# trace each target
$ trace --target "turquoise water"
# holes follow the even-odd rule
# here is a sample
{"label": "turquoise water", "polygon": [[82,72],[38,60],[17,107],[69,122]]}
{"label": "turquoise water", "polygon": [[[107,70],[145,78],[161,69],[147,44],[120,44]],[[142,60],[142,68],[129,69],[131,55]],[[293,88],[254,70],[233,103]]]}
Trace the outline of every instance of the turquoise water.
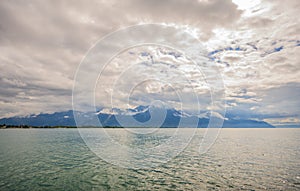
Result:
{"label": "turquoise water", "polygon": [[[1,129],[0,134],[0,190],[124,190],[266,190],[300,190],[300,129],[223,129],[216,142],[209,152],[203,155],[198,154],[199,143],[205,130],[201,129],[189,146],[181,154],[170,161],[155,168],[149,169],[126,169],[113,165],[102,160],[89,150],[76,129]],[[119,128],[113,130],[123,133]]]}

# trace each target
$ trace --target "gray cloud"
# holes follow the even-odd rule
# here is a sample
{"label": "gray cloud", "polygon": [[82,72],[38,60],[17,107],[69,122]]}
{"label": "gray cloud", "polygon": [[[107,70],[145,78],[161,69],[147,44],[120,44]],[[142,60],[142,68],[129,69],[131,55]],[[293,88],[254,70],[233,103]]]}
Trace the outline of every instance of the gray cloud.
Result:
{"label": "gray cloud", "polygon": [[[226,86],[228,105],[237,111],[257,113],[271,116],[273,111],[277,116],[296,118],[300,102],[293,98],[288,98],[284,92],[297,93],[291,92],[293,88],[298,90],[300,70],[299,43],[299,22],[298,11],[300,7],[299,1],[293,0],[287,2],[275,1],[265,1],[256,3],[246,8],[242,1],[210,0],[186,1],[176,0],[154,1],[140,0],[116,1],[91,1],[87,2],[82,0],[74,2],[62,1],[14,0],[16,1],[0,1],[0,117],[71,109],[71,98],[74,76],[77,67],[87,51],[98,39],[109,33],[126,26],[143,23],[164,23],[178,27],[183,27],[198,36],[209,52],[214,52],[210,56],[219,67]],[[118,72],[117,65],[112,64],[107,70],[106,80],[102,81],[103,85],[108,85]],[[189,76],[192,82],[198,82],[199,75],[190,71]],[[207,102],[205,89],[198,92],[203,98],[202,103]],[[178,58],[169,56],[167,62],[175,62]],[[169,66],[161,66],[162,71],[161,75],[166,74],[165,70]],[[104,89],[103,97],[109,95],[109,89]],[[176,70],[189,70],[183,66]],[[277,95],[273,99],[270,95]],[[276,109],[283,113],[276,113]]]}

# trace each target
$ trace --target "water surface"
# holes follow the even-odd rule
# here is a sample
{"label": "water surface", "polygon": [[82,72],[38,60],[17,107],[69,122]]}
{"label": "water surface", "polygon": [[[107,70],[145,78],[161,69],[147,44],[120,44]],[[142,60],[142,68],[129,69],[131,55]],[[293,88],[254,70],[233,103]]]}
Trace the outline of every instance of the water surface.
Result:
{"label": "water surface", "polygon": [[[102,160],[89,150],[76,129],[1,129],[0,134],[0,190],[300,190],[300,129],[223,129],[216,142],[209,152],[203,155],[198,154],[199,144],[205,130],[200,129],[189,146],[178,156],[166,163],[151,169],[126,169],[113,165]],[[153,144],[164,139],[152,141],[150,136],[144,144]],[[113,129],[109,131],[116,131],[118,135],[123,134],[121,129]],[[139,136],[133,139],[138,142]]]}

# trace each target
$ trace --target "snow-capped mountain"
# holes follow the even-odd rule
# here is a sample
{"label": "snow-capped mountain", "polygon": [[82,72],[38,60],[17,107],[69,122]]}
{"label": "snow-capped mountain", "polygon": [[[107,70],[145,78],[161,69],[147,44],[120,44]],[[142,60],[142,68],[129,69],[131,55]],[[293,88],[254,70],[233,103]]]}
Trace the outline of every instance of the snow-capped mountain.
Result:
{"label": "snow-capped mountain", "polygon": [[[103,126],[114,127],[119,127],[121,126],[118,120],[119,117],[126,121],[133,118],[141,124],[145,123],[151,119],[151,109],[154,110],[155,114],[159,116],[161,112],[161,114],[165,113],[165,117],[161,127],[177,127],[181,119],[184,119],[180,126],[188,127],[195,126],[195,121],[199,122],[196,125],[198,127],[204,128],[208,126],[209,120],[209,115],[206,114],[201,117],[197,116],[177,110],[173,108],[162,108],[156,107],[152,108],[149,106],[139,106],[132,109],[128,109],[124,110],[116,108],[110,109],[103,108],[96,112],[85,113],[81,112],[76,112],[76,114],[86,119],[87,123],[86,125],[93,125],[88,123],[91,115],[97,115],[99,120]],[[57,112],[50,114],[45,114],[31,115],[23,117],[16,117],[6,118],[0,119],[0,124],[15,125],[43,126],[77,126],[74,119],[73,110],[61,112]],[[263,121],[259,121],[247,119],[229,119],[224,120],[224,124],[223,127],[242,127],[249,128],[253,127],[260,128],[258,127],[266,128],[273,127],[273,126]],[[155,123],[151,124],[147,123],[147,127],[154,126]],[[128,126],[134,127],[138,126],[136,124],[130,125],[130,122]]]}

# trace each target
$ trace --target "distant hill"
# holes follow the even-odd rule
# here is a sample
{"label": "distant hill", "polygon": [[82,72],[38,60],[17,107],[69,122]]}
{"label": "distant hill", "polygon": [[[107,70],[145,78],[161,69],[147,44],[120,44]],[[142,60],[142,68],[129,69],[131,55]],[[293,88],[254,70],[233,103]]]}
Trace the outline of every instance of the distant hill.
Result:
{"label": "distant hill", "polygon": [[[0,119],[0,124],[13,125],[44,126],[76,126],[72,110],[61,112],[57,112],[50,114],[45,114],[31,115],[23,117],[16,117],[4,118]],[[109,111],[101,110],[91,114],[93,115],[97,115],[102,126],[113,127],[121,127],[117,119],[118,118],[122,117],[123,120],[128,120],[133,117],[136,120],[140,122],[145,122],[150,119],[150,115],[149,106],[139,106],[134,109],[130,109],[123,111],[119,109],[115,108]],[[166,115],[165,119],[160,127],[177,127],[181,118],[184,118],[185,123],[182,125],[185,127],[196,126],[192,124],[196,121],[198,121],[197,127],[202,128],[207,128],[209,121],[209,117],[199,117],[184,113],[169,107],[166,111]],[[225,119],[224,122],[223,127],[228,128],[272,128],[275,127],[266,122],[246,119]],[[161,113],[162,109],[156,108],[155,112]],[[128,127],[129,126],[137,126],[129,123]],[[146,126],[155,126],[155,125],[149,124]],[[88,115],[86,115],[88,122]],[[82,115],[85,116],[83,112]]]}

